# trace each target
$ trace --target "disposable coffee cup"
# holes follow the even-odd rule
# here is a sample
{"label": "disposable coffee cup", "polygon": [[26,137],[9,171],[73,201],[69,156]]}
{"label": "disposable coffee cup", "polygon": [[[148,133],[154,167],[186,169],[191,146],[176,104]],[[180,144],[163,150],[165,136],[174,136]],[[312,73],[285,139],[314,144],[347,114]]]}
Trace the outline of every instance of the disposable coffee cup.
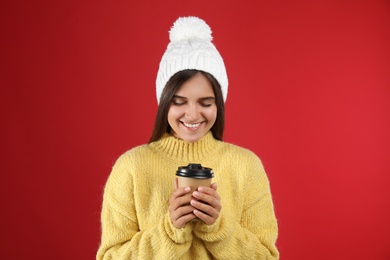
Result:
{"label": "disposable coffee cup", "polygon": [[189,166],[184,166],[178,167],[178,169],[176,173],[176,175],[178,179],[178,186],[181,187],[191,187],[191,192],[195,191],[198,187],[203,186],[210,187],[212,182],[212,178],[214,177],[214,174],[211,168],[204,167],[200,164],[191,163],[187,165]]}
{"label": "disposable coffee cup", "polygon": [[[178,180],[178,187],[191,187],[191,194],[195,191],[201,186],[210,187],[212,183],[212,179],[214,176],[213,172],[211,168],[204,167],[200,164],[191,163],[187,166],[183,166],[179,167],[176,173]],[[199,218],[196,218],[191,221],[199,221]]]}

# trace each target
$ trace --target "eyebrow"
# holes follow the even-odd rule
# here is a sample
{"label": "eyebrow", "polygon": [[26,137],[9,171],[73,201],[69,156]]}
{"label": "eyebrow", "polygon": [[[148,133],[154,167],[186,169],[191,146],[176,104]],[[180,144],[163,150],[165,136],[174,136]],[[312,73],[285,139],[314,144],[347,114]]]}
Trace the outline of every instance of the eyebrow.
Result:
{"label": "eyebrow", "polygon": [[[209,96],[211,97],[203,97],[198,100],[215,100],[215,97]],[[189,98],[177,95],[174,95],[173,98],[186,99],[187,99]]]}

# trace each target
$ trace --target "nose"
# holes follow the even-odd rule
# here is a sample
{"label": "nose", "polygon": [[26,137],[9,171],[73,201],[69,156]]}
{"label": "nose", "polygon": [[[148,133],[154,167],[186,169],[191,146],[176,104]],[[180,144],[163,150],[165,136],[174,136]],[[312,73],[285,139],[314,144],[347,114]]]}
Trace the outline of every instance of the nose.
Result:
{"label": "nose", "polygon": [[194,104],[189,104],[186,109],[185,114],[186,118],[188,118],[190,120],[195,120],[197,119],[199,114],[198,107]]}

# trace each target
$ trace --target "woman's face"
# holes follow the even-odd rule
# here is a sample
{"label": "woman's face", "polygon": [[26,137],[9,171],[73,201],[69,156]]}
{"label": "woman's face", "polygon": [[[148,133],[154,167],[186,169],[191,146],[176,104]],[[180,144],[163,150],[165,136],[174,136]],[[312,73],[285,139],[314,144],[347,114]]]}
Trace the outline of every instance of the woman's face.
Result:
{"label": "woman's face", "polygon": [[171,128],[171,134],[176,137],[191,143],[198,141],[209,131],[216,121],[217,113],[217,109],[214,92],[210,83],[206,77],[200,73],[199,73],[184,83],[177,91],[174,96],[168,112],[168,122]]}

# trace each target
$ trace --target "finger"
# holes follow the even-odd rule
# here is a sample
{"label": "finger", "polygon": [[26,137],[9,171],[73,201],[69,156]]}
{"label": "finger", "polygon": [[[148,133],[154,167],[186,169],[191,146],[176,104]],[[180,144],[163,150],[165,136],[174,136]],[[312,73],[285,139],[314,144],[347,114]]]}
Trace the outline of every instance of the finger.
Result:
{"label": "finger", "polygon": [[212,183],[211,188],[215,190],[216,192],[218,187],[217,183]]}
{"label": "finger", "polygon": [[221,207],[220,198],[219,194],[215,191],[211,189],[213,191],[211,195],[203,192],[196,191],[192,193],[192,196],[198,200],[206,203],[219,210]]}
{"label": "finger", "polygon": [[219,215],[220,209],[209,205],[202,202],[201,201],[191,200],[191,205],[197,210],[201,211],[214,219],[217,219]]}
{"label": "finger", "polygon": [[[197,191],[201,193],[207,194],[214,197],[219,200],[220,198],[220,197],[217,191],[216,192],[217,186],[216,186],[217,184],[215,183],[214,183],[210,186],[212,187],[206,187],[202,186],[198,187]],[[215,186],[213,185],[215,184]]]}
{"label": "finger", "polygon": [[206,214],[203,212],[199,210],[194,210],[194,215],[200,219],[206,223],[204,224],[210,225],[214,224],[217,218],[215,218]]}
{"label": "finger", "polygon": [[184,195],[190,192],[191,190],[191,188],[189,187],[180,187],[176,189],[175,189],[173,193],[172,192],[172,197],[175,197],[176,198]]}
{"label": "finger", "polygon": [[177,209],[171,212],[171,220],[172,218],[175,222],[176,221],[180,218],[184,216],[184,215],[191,214],[195,208],[189,204],[188,205],[180,207]]}
{"label": "finger", "polygon": [[184,190],[185,193],[183,195],[183,193],[179,191],[175,194],[175,191],[174,194],[171,196],[170,201],[169,210],[172,211],[173,211],[185,205],[188,205],[190,202],[192,198],[192,193],[191,195],[190,191],[186,191]]}
{"label": "finger", "polygon": [[195,218],[196,218],[195,214],[191,213],[190,213],[186,215],[184,215],[182,216],[175,221],[173,223],[176,228],[183,228],[187,222],[188,222],[194,219]]}

